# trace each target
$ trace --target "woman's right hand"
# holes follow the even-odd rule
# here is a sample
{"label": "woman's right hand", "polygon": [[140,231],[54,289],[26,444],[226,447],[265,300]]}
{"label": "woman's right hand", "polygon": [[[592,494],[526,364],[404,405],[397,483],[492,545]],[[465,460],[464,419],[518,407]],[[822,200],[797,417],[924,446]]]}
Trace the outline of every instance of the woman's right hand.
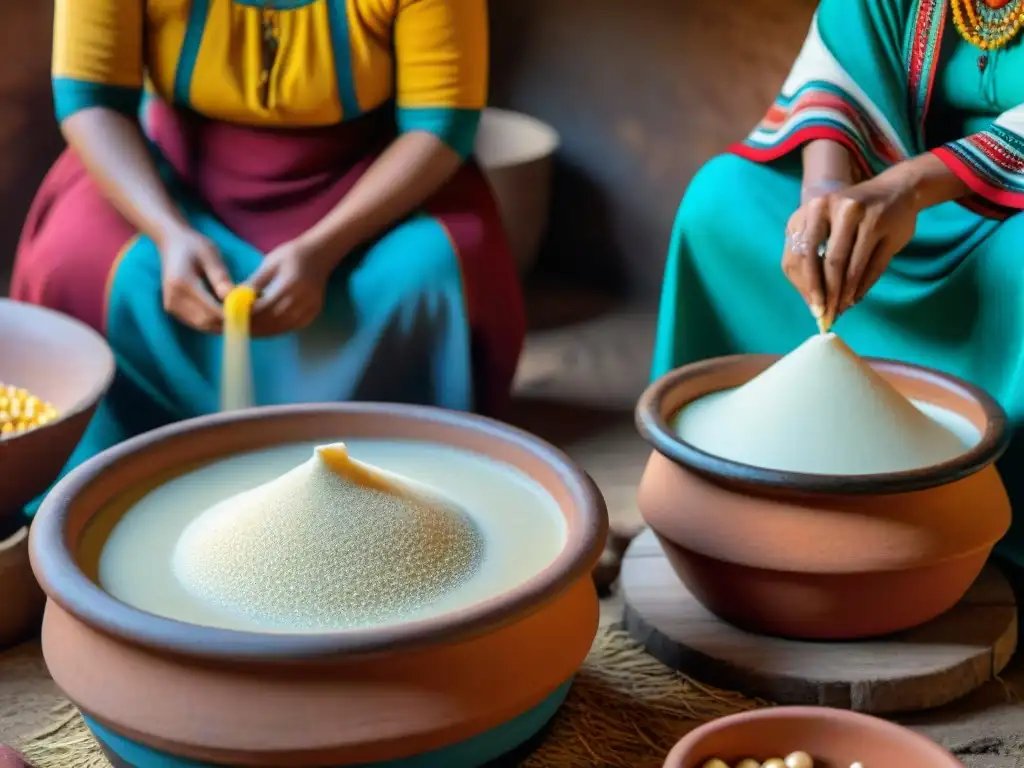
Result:
{"label": "woman's right hand", "polygon": [[222,302],[234,285],[217,249],[212,241],[192,229],[183,228],[168,235],[158,242],[162,268],[163,309],[184,324],[196,330],[209,333],[220,332],[223,322]]}
{"label": "woman's right hand", "polygon": [[787,225],[786,242],[782,265],[783,271],[806,301],[814,317],[822,320],[825,330],[843,313],[862,300],[867,291],[879,280],[894,256],[904,248],[914,235],[917,216],[922,206],[915,173],[904,162],[866,181],[823,195],[811,198],[794,213]]}

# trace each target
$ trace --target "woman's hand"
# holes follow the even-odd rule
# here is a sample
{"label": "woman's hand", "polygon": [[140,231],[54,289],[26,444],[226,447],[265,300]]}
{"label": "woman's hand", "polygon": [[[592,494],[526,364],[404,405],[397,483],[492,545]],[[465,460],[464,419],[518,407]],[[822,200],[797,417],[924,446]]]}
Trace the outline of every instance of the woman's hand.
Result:
{"label": "woman's hand", "polygon": [[886,173],[868,181],[808,199],[792,216],[787,227],[786,245],[782,262],[783,271],[805,299],[814,317],[823,319],[825,327],[830,326],[838,316],[859,301],[881,276],[895,254],[908,244],[914,233],[919,206],[917,191],[904,174]]}
{"label": "woman's hand", "polygon": [[330,258],[324,249],[306,246],[298,241],[291,241],[280,246],[266,255],[260,267],[248,281],[259,296],[253,309],[251,328],[253,335],[266,336],[298,331],[310,325],[320,313],[323,308],[327,282],[338,260]]}
{"label": "woman's hand", "polygon": [[158,241],[158,249],[161,257],[163,305],[165,310],[184,324],[197,330],[210,333],[219,331],[224,323],[221,303],[233,287],[233,283],[214,244],[208,239],[191,229],[183,228]]}

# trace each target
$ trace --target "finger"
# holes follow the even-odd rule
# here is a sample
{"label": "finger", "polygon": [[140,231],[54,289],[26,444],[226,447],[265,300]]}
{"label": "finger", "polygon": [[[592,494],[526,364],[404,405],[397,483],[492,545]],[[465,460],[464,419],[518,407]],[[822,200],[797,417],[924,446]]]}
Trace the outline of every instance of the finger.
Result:
{"label": "finger", "polygon": [[201,280],[197,278],[190,283],[188,293],[204,310],[204,312],[219,320],[223,319],[223,310],[222,306],[206,287]]}
{"label": "finger", "polygon": [[223,307],[208,290],[199,276],[194,276],[191,280],[182,285],[182,300],[191,306],[193,315],[196,319],[196,328],[212,331],[220,328],[223,321]]}
{"label": "finger", "polygon": [[253,337],[262,337],[272,335],[276,332],[274,324],[276,320],[265,313],[259,314],[254,313],[250,319],[250,335]]}
{"label": "finger", "polygon": [[221,327],[221,321],[217,314],[202,300],[192,293],[181,294],[172,306],[171,311],[183,324],[202,332],[215,332]]}
{"label": "finger", "polygon": [[869,220],[864,220],[858,228],[858,232],[847,268],[844,285],[842,300],[839,311],[844,312],[855,303],[856,297],[862,288],[862,284],[870,266],[874,252],[879,244],[879,238],[876,233],[876,229]]}
{"label": "finger", "polygon": [[870,259],[869,265],[853,298],[852,305],[859,303],[870,289],[875,285],[884,273],[896,252],[886,240],[882,240],[875,248]]}
{"label": "finger", "polygon": [[837,198],[833,201],[830,211],[831,230],[823,264],[826,300],[825,307],[825,321],[827,326],[831,326],[840,313],[847,270],[858,232],[858,226],[863,217],[863,206],[858,202],[847,199]]}
{"label": "finger", "polygon": [[271,313],[276,317],[283,318],[292,314],[297,308],[301,308],[302,301],[299,297],[292,293],[283,293],[277,297],[271,309]]}
{"label": "finger", "polygon": [[804,298],[814,316],[818,318],[822,315],[824,302],[821,268],[816,246],[828,237],[828,223],[823,203],[820,199],[814,199],[805,206],[805,218],[793,232],[789,239],[788,251],[785,257],[789,267],[787,274]]}
{"label": "finger", "polygon": [[250,322],[250,332],[254,335],[265,336],[278,334],[284,330],[283,319],[285,310],[282,305],[288,307],[289,295],[284,292],[286,287],[281,280],[275,280],[270,283],[262,296],[254,306]]}
{"label": "finger", "polygon": [[257,320],[254,315],[253,324],[253,335],[276,335],[292,331],[299,330],[307,325],[315,318],[317,311],[312,302],[299,300],[294,295],[285,295]]}
{"label": "finger", "polygon": [[315,312],[310,306],[299,306],[294,308],[282,317],[282,324],[290,331],[299,331],[304,329],[312,322],[315,317]]}
{"label": "finger", "polygon": [[163,286],[163,304],[165,311],[174,315],[190,326],[194,326],[198,322],[198,318],[209,316],[220,317],[220,307],[204,289],[196,276],[191,275],[183,278],[173,277],[168,279]]}
{"label": "finger", "polygon": [[299,329],[309,326],[319,315],[322,309],[322,302],[311,298],[297,305],[293,312],[293,316],[296,328]]}
{"label": "finger", "polygon": [[268,289],[270,285],[278,274],[278,261],[272,258],[265,258],[260,266],[250,277],[246,282],[258,295],[267,293]]}
{"label": "finger", "polygon": [[203,276],[212,289],[214,294],[222,302],[233,288],[234,283],[216,250],[212,246],[207,249],[202,249],[197,252],[197,258]]}
{"label": "finger", "polygon": [[800,208],[791,218],[787,225],[781,267],[784,273],[794,287],[800,294],[806,303],[811,304],[811,300],[805,291],[803,267],[804,233],[806,225],[804,208]]}
{"label": "finger", "polygon": [[286,280],[277,273],[265,285],[253,307],[253,315],[264,313],[273,313],[276,309],[277,304],[281,301],[288,286]]}

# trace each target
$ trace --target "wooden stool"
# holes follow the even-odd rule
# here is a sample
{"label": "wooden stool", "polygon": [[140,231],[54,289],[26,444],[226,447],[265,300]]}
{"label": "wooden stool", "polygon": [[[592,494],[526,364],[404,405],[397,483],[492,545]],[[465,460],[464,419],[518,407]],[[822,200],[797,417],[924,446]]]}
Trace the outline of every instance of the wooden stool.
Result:
{"label": "wooden stool", "polygon": [[1013,590],[996,567],[988,566],[962,601],[943,616],[919,628],[880,639],[856,642],[801,642],[751,634],[730,625],[707,611],[690,593],[675,574],[653,532],[648,529],[630,544],[623,560],[620,585],[625,601],[625,626],[632,637],[663,663],[710,684],[781,704],[809,704],[845,708],[875,714],[915,711],[942,705],[968,694],[993,678],[1008,664],[1017,643],[1017,609]]}

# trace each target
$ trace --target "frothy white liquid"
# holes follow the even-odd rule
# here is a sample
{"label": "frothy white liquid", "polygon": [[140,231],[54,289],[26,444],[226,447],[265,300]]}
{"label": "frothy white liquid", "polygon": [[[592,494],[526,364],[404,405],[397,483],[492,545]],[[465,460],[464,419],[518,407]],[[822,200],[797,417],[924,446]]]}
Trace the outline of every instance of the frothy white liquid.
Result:
{"label": "frothy white liquid", "polygon": [[[353,457],[432,488],[463,509],[484,536],[484,554],[480,567],[470,579],[437,601],[399,619],[404,622],[450,612],[496,596],[530,579],[549,565],[564,547],[566,535],[565,519],[554,500],[536,482],[512,467],[456,448],[412,441],[344,440]],[[115,598],[147,612],[190,623],[232,629],[279,632],[327,631],[346,628],[345,623],[320,627],[278,626],[206,602],[185,588],[175,575],[171,557],[185,529],[211,506],[281,475],[307,460],[318,442],[291,444],[225,458],[176,478],[150,491],[126,513],[114,528],[100,555],[99,584]]]}
{"label": "frothy white liquid", "polygon": [[[835,451],[846,456],[819,454],[809,457],[797,446],[801,438],[798,430],[792,430],[788,437],[792,450],[768,455],[762,453],[756,465],[766,469],[814,474],[851,475],[892,471],[892,467],[886,466],[885,445],[844,444],[844,435],[835,434]],[[706,411],[714,408],[717,402],[735,390],[730,389],[706,395],[683,408],[673,419],[673,428],[681,439],[714,455],[743,463],[752,463],[742,451],[732,451],[726,443],[736,441],[709,439],[708,426],[701,423]],[[962,452],[968,451],[980,441],[981,435],[973,423],[959,414],[927,402],[912,400],[909,402],[933,422],[949,432],[962,446]],[[913,469],[919,467],[899,467],[899,469]]]}

